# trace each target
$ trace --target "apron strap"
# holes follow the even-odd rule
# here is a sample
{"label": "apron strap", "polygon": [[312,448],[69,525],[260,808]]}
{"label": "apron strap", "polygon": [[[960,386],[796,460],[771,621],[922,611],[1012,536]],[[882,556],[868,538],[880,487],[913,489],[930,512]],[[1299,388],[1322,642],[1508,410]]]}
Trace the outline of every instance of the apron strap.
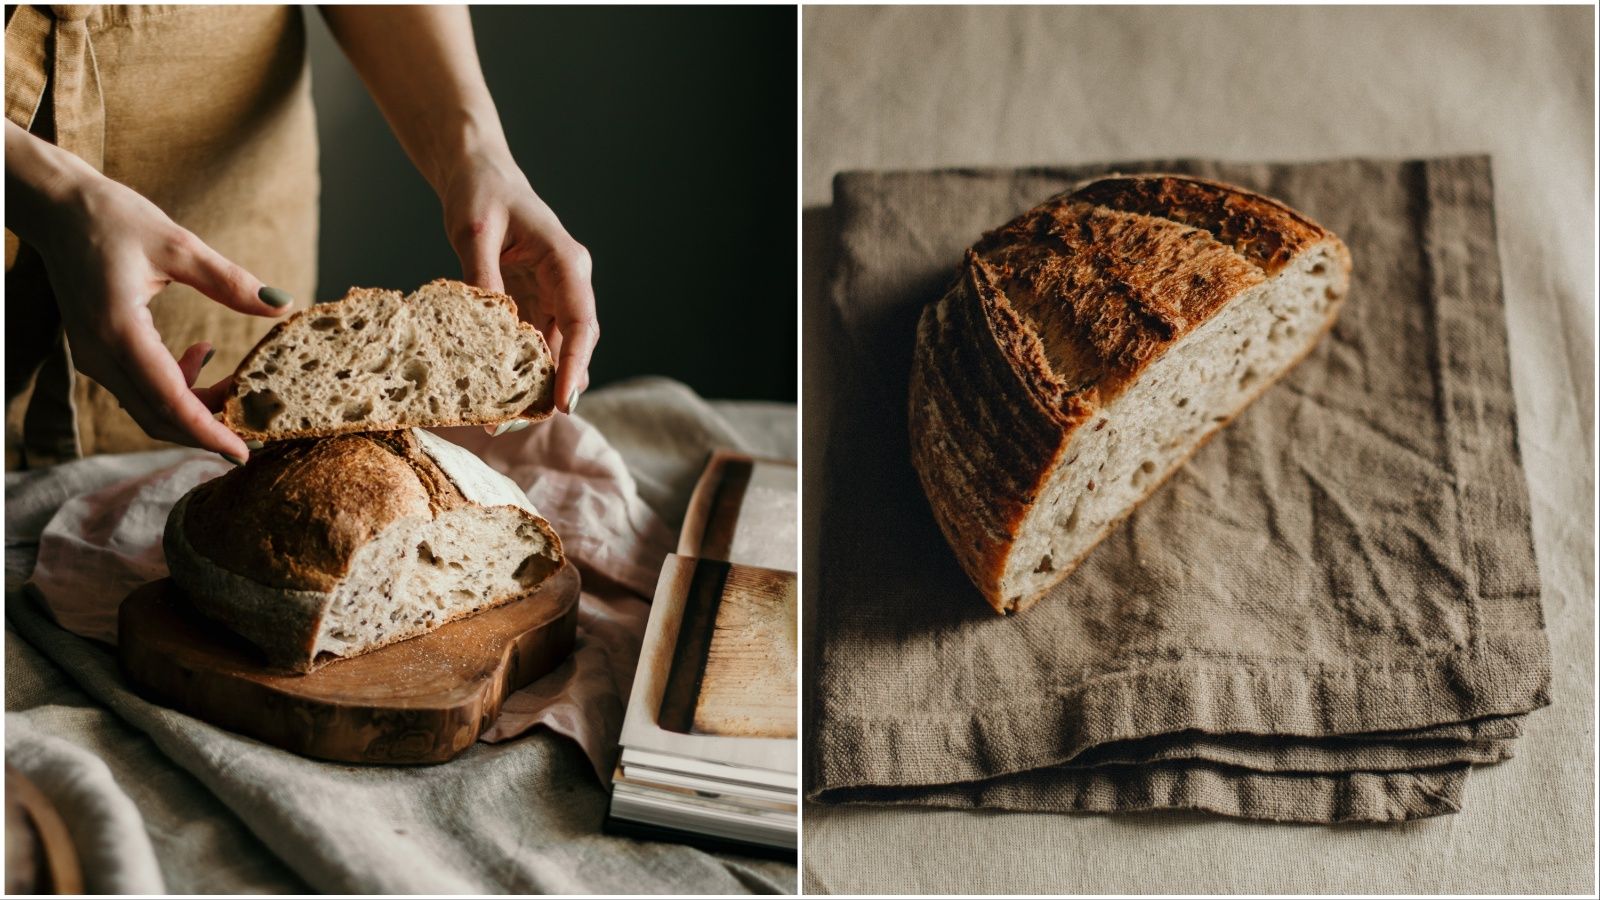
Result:
{"label": "apron strap", "polygon": [[18,6],[6,26],[6,42],[4,56],[4,75],[5,111],[7,119],[25,130],[31,129],[43,98],[47,82],[47,50],[53,22],[50,17],[35,6]]}
{"label": "apron strap", "polygon": [[[33,130],[46,90],[50,90],[55,144],[87,162],[97,170],[103,170],[105,145],[105,107],[97,63],[87,21],[98,7],[92,5],[52,6],[48,12],[35,6],[18,6],[6,26],[5,67],[6,118],[24,129]],[[75,398],[77,374],[63,331],[37,369],[23,422],[23,444],[29,465],[57,462],[81,457],[82,449]]]}
{"label": "apron strap", "polygon": [[87,19],[98,8],[92,5],[52,6],[56,22],[54,48],[54,86],[52,96],[55,124],[55,138],[57,145],[82,158],[97,170],[104,169],[105,127],[105,108],[95,53],[89,34]]}

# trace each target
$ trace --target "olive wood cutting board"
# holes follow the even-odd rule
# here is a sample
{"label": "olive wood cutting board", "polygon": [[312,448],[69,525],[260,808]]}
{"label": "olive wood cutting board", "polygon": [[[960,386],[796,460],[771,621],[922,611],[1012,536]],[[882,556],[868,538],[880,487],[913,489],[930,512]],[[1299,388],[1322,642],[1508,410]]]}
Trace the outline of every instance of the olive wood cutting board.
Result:
{"label": "olive wood cutting board", "polygon": [[145,584],[129,595],[119,611],[119,658],[129,680],[145,696],[216,725],[309,757],[370,764],[412,764],[445,762],[469,747],[497,716],[505,697],[555,668],[569,655],[574,645],[580,580],[570,561],[523,598],[443,626],[433,632],[348,659],[335,660],[305,675],[272,668],[253,645],[197,612],[170,578]]}

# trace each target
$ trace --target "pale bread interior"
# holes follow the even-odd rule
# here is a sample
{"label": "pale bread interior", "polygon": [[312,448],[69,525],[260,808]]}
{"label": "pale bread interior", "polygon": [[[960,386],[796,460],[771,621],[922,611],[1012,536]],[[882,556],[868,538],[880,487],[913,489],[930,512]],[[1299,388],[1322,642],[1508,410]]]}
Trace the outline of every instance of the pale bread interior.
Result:
{"label": "pale bread interior", "polygon": [[1335,244],[1314,246],[1277,275],[1239,295],[1151,364],[1126,391],[1075,432],[1062,458],[1021,525],[1007,557],[1000,585],[1006,613],[1026,608],[1066,574],[1105,533],[1185,459],[1203,439],[1224,424],[1314,345],[1342,299],[1347,277]]}
{"label": "pale bread interior", "polygon": [[361,290],[336,303],[314,307],[276,333],[237,375],[235,427],[247,435],[273,438],[437,425],[491,423],[511,419],[553,391],[554,363],[542,340],[530,330],[518,328],[516,313],[501,300],[478,296],[457,283],[433,283],[406,297],[394,291]]}
{"label": "pale bread interior", "polygon": [[559,552],[541,529],[521,511],[509,506],[471,507],[446,510],[433,519],[407,519],[393,524],[360,549],[352,559],[348,573],[334,589],[318,631],[312,655],[351,656],[428,632],[447,622],[510,600],[537,585],[559,566]]}

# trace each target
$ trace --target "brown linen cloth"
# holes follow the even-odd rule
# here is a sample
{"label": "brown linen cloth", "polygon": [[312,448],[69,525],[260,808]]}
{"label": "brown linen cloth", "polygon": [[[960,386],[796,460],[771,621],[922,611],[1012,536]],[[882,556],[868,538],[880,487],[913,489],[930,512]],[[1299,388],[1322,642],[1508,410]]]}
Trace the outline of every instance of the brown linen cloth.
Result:
{"label": "brown linen cloth", "polygon": [[[1241,817],[1304,822],[1399,821],[1459,810],[1469,766],[1508,758],[1523,714],[1548,704],[1549,663],[1510,383],[1487,157],[1413,161],[1349,161],[1278,165],[1167,161],[1035,170],[841,174],[835,182],[836,243],[830,298],[854,351],[829,459],[823,526],[820,683],[814,691],[811,795],[818,800],[1077,812],[1188,808]],[[948,284],[961,251],[983,232],[1080,179],[1110,171],[1181,171],[1241,184],[1289,202],[1345,238],[1354,257],[1353,286],[1338,325],[1308,359],[1209,443],[1038,606],[1015,618],[996,617],[953,561],[908,465],[904,399],[916,314]]]}
{"label": "brown linen cloth", "polygon": [[[314,293],[319,189],[316,134],[302,10],[292,6],[57,5],[8,8],[5,57],[6,115],[10,121],[75,154],[109,177],[135,190],[226,257],[306,305]],[[99,453],[125,452],[169,446],[146,435],[106,389],[75,371],[40,256],[6,231],[6,468],[40,466]],[[207,385],[229,373],[277,319],[239,314],[183,285],[174,284],[157,293],[148,306],[157,330],[174,356],[200,340],[211,341],[216,355],[199,377]]]}

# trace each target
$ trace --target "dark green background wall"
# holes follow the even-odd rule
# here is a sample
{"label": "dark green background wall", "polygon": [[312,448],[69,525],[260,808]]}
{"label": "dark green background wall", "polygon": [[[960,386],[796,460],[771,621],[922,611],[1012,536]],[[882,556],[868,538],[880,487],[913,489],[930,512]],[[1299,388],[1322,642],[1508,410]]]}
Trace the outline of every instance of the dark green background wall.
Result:
{"label": "dark green background wall", "polygon": [[[592,255],[603,337],[591,369],[595,386],[638,374],[663,374],[682,380],[707,397],[795,401],[797,277],[796,11],[792,8],[484,7],[472,11],[483,66],[515,155],[535,187]],[[323,146],[319,298],[337,297],[353,284],[409,289],[439,276],[459,277],[459,264],[444,236],[437,199],[409,162],[313,9],[309,8],[314,89]]]}

